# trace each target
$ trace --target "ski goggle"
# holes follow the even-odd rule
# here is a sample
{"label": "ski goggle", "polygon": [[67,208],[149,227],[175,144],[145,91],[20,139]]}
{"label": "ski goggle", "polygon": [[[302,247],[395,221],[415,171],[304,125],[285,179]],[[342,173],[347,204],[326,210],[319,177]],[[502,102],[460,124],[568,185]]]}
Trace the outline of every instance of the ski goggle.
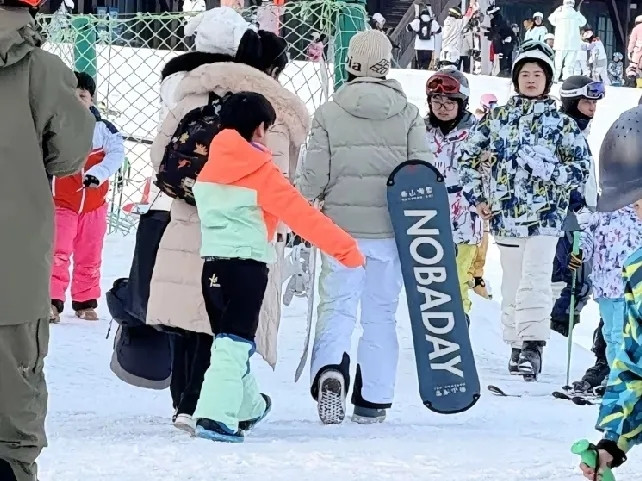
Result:
{"label": "ski goggle", "polygon": [[592,100],[602,100],[605,96],[605,87],[604,82],[592,82],[588,84],[581,88],[569,90],[560,90],[560,95],[563,97],[581,97]]}
{"label": "ski goggle", "polygon": [[455,78],[446,74],[436,74],[429,78],[426,84],[426,91],[427,95],[441,94],[446,95],[454,95],[458,94],[467,95],[469,94],[469,89],[465,87]]}
{"label": "ski goggle", "polygon": [[550,58],[554,59],[555,55],[554,51],[548,44],[534,40],[530,40],[521,44],[519,48],[519,54],[529,52],[538,51],[543,53]]}

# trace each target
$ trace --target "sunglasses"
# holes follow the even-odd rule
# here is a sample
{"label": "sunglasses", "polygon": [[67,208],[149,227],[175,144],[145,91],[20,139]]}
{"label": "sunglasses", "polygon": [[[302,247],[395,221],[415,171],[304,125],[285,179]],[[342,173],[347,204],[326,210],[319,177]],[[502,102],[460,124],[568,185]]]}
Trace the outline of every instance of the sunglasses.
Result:
{"label": "sunglasses", "polygon": [[530,40],[521,44],[519,48],[519,53],[521,54],[526,52],[539,51],[551,58],[555,58],[555,53],[551,47],[545,43],[534,40]]}
{"label": "sunglasses", "polygon": [[469,91],[466,87],[462,86],[460,82],[455,78],[449,75],[443,74],[435,74],[427,81],[426,88],[426,92],[428,95],[439,94],[451,95],[456,94],[461,94],[468,95]]}
{"label": "sunglasses", "polygon": [[588,99],[593,100],[602,100],[605,96],[605,86],[603,82],[592,82],[579,89],[565,90],[561,90],[559,94],[563,97],[576,97],[581,96]]}

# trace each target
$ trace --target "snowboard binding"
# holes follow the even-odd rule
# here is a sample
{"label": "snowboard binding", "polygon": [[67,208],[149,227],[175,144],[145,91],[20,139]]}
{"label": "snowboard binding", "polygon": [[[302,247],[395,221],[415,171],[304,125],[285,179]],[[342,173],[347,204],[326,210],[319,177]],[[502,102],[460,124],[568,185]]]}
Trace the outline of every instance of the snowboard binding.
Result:
{"label": "snowboard binding", "polygon": [[583,439],[574,443],[571,449],[572,453],[580,456],[583,463],[595,470],[594,480],[597,481],[600,474],[601,474],[601,481],[615,481],[615,478],[610,468],[606,468],[600,473],[598,473],[599,453],[598,448],[587,440]]}

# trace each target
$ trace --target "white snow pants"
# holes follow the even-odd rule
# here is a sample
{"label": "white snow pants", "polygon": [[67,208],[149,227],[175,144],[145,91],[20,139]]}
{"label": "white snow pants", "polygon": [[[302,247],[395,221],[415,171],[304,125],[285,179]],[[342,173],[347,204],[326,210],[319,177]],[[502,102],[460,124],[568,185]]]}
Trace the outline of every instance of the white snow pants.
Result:
{"label": "white snow pants", "polygon": [[502,319],[504,341],[516,348],[521,348],[523,341],[547,341],[550,334],[550,316],[552,305],[552,291],[551,278],[558,237],[546,236],[535,236],[524,238],[499,237],[495,239],[500,251],[500,257],[503,274],[501,290],[502,294]]}
{"label": "white snow pants", "polygon": [[388,239],[357,239],[359,247],[366,258],[365,268],[352,269],[346,268],[330,257],[322,254],[322,263],[319,284],[319,298],[318,315],[311,364],[311,382],[313,382],[318,372],[327,366],[341,364],[344,354],[350,354],[352,334],[356,324],[358,304],[361,300],[361,325],[364,331],[358,345],[357,362],[360,368],[362,381],[361,397],[372,404],[389,404],[393,400],[399,348],[397,339],[395,315],[402,286],[401,266],[394,238]]}
{"label": "white snow pants", "polygon": [[571,76],[576,75],[576,70],[579,66],[577,61],[578,51],[574,50],[555,51],[555,80],[559,79],[561,74],[562,81]]}

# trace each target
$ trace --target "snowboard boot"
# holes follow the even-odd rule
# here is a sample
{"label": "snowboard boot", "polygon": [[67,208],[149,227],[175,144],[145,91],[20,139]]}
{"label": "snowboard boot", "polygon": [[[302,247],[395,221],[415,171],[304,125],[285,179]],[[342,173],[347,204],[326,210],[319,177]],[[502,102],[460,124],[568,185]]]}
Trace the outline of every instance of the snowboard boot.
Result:
{"label": "snowboard boot", "polygon": [[239,430],[233,432],[223,425],[222,424],[207,418],[201,418],[196,423],[196,436],[218,442],[233,443],[240,443],[244,442],[244,438],[243,433]]}
{"label": "snowboard boot", "polygon": [[519,361],[521,350],[516,348],[512,348],[511,355],[508,366],[510,375],[520,375],[519,366]]}
{"label": "snowboard boot", "polygon": [[542,370],[543,347],[545,346],[545,341],[524,341],[519,359],[519,372],[527,382],[536,381],[538,376]]}
{"label": "snowboard boot", "polygon": [[187,432],[191,436],[195,436],[196,424],[192,416],[184,413],[181,413],[176,415],[173,421],[173,425],[178,429]]}
{"label": "snowboard boot", "polygon": [[247,431],[251,430],[268,415],[271,410],[271,398],[267,395],[261,392],[261,395],[265,401],[266,406],[264,412],[260,416],[253,419],[243,421],[239,421],[239,430],[243,432],[243,431]]}
{"label": "snowboard boot", "polygon": [[382,423],[385,419],[387,414],[386,409],[374,408],[368,408],[360,406],[355,406],[351,420],[358,424],[371,424]]}
{"label": "snowboard boot", "polygon": [[75,311],[75,315],[80,319],[86,320],[89,321],[98,321],[98,315],[96,311],[92,308],[87,308],[89,309],[84,309]]}
{"label": "snowboard boot", "polygon": [[488,291],[485,281],[482,277],[474,277],[471,282],[473,291],[478,295],[486,299],[492,299],[492,295]]}
{"label": "snowboard boot", "polygon": [[50,324],[60,324],[60,315],[64,309],[64,301],[56,299],[52,299],[51,301],[49,321]]}
{"label": "snowboard boot", "polygon": [[319,376],[318,385],[318,396],[317,398],[319,418],[323,424],[341,424],[345,418],[346,406],[346,390],[344,377],[338,370],[332,369],[327,369]]}

